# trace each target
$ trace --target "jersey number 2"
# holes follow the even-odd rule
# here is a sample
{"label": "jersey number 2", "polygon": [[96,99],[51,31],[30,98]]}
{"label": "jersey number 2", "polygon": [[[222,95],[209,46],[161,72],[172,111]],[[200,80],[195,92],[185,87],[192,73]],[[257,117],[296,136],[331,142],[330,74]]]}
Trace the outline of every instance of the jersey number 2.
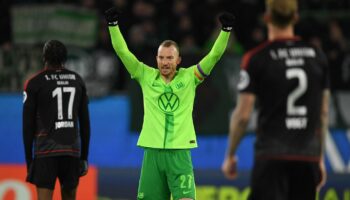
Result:
{"label": "jersey number 2", "polygon": [[75,88],[73,87],[58,87],[52,92],[52,96],[54,99],[57,95],[57,102],[58,118],[59,120],[63,120],[63,107],[62,92],[66,93],[70,93],[69,97],[68,106],[68,119],[72,119],[73,117],[72,112],[73,108],[73,104],[75,95]]}
{"label": "jersey number 2", "polygon": [[307,108],[306,106],[298,105],[300,106],[294,105],[298,98],[299,98],[306,92],[307,88],[307,76],[304,70],[299,68],[290,68],[292,69],[287,69],[286,74],[287,79],[289,80],[295,78],[299,79],[298,80],[298,86],[288,95],[287,102],[287,115],[302,116],[307,114]]}

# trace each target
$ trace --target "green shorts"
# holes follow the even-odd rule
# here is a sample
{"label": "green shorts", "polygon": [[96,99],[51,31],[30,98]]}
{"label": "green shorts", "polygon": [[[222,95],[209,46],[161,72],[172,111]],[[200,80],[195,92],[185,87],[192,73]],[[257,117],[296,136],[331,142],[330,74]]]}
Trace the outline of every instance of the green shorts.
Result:
{"label": "green shorts", "polygon": [[177,200],[183,198],[191,198],[194,200],[196,196],[194,176],[190,149],[159,149],[145,148],[143,161],[139,183],[137,200],[170,200],[170,196],[172,196],[173,200]]}

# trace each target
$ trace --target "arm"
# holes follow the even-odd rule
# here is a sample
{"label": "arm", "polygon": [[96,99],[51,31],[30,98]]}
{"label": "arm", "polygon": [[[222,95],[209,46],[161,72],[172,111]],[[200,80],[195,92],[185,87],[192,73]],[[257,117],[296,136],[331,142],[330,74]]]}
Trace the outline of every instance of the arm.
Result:
{"label": "arm", "polygon": [[105,11],[105,17],[108,23],[109,32],[111,37],[112,45],[115,51],[133,78],[137,72],[137,71],[142,63],[138,61],[138,59],[130,52],[124,39],[123,35],[122,35],[118,25],[119,13],[117,8],[113,7]]}
{"label": "arm", "polygon": [[33,93],[30,89],[25,86],[24,95],[24,101],[22,117],[23,129],[23,138],[25,154],[25,157],[27,168],[28,171],[33,158],[32,152],[35,129],[36,120],[35,122],[36,114],[36,102],[35,97]]}
{"label": "arm", "polygon": [[233,28],[235,18],[232,14],[228,13],[223,13],[219,16],[219,20],[222,26],[222,30],[219,35],[214,44],[211,50],[199,63],[195,71],[195,75],[201,80],[211,73],[211,71],[215,65],[219,60],[225,51],[228,41],[230,34],[230,32]]}
{"label": "arm", "polygon": [[225,159],[222,165],[222,170],[225,176],[230,179],[234,179],[237,175],[236,166],[237,161],[235,156],[234,158],[235,153],[240,142],[246,131],[247,126],[252,112],[254,107],[255,99],[255,95],[251,93],[241,93],[238,98],[238,102],[236,107],[232,115],[230,123],[229,131],[228,146],[226,152]]}
{"label": "arm", "polygon": [[328,134],[328,128],[329,108],[329,98],[330,94],[329,89],[325,89],[323,93],[321,108],[321,116],[320,114],[321,122],[321,156],[320,163],[321,179],[318,185],[317,189],[320,190],[323,185],[325,184],[327,175],[326,172],[324,161],[325,142],[326,134]]}
{"label": "arm", "polygon": [[79,113],[79,123],[80,129],[81,149],[81,158],[80,156],[81,164],[81,176],[87,174],[88,168],[87,163],[89,150],[90,138],[90,122],[88,106],[88,98],[86,94],[86,89],[84,85],[83,90],[83,95],[80,106]]}
{"label": "arm", "polygon": [[203,77],[204,75],[204,77],[210,74],[211,71],[215,65],[219,60],[225,51],[228,41],[230,34],[230,32],[222,31],[221,31],[212,48],[210,52],[200,61],[198,66],[198,70]]}
{"label": "arm", "polygon": [[132,54],[129,50],[121,32],[118,25],[116,26],[109,26],[109,30],[112,43],[112,45],[116,53],[119,57],[128,71],[133,77],[139,67],[140,63],[141,64],[134,54]]}

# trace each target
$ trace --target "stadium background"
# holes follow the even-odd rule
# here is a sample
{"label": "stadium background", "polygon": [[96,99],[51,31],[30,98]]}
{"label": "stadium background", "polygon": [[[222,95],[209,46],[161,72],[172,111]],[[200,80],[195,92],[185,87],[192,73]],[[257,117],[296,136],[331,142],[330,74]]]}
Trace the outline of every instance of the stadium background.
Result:
{"label": "stadium background", "polygon": [[[108,0],[104,1],[90,0],[58,0],[54,1],[42,0],[0,0],[0,178],[0,200],[18,199],[22,200],[34,198],[33,187],[23,183],[25,173],[21,126],[22,110],[22,89],[24,80],[43,67],[41,56],[41,49],[44,42],[49,39],[59,39],[69,47],[69,57],[67,67],[77,71],[85,80],[90,98],[90,109],[92,133],[89,162],[92,167],[88,177],[82,179],[78,199],[135,199],[142,156],[142,150],[135,146],[142,121],[142,94],[136,82],[132,80],[112,50],[103,14],[104,10],[114,5],[118,6],[123,12],[120,23],[124,35],[130,48],[138,58],[147,64],[155,66],[156,49],[163,39],[173,39],[179,43],[183,60],[181,66],[188,66],[197,62],[207,53],[219,29],[216,18],[218,13],[223,10],[233,11],[236,15],[237,22],[227,50],[209,78],[198,88],[195,106],[194,117],[198,138],[199,148],[193,150],[193,160],[196,174],[198,200],[244,200],[249,192],[249,174],[252,164],[255,123],[249,123],[249,132],[238,149],[240,177],[234,181],[226,181],[220,171],[227,137],[228,118],[234,107],[237,93],[236,86],[240,60],[243,53],[266,39],[266,32],[261,19],[264,9],[264,0],[241,0],[237,1],[211,0]],[[319,199],[336,200],[350,200],[350,26],[350,0],[311,0],[299,2],[301,20],[296,29],[297,34],[312,43],[323,48],[330,62],[332,95],[331,102],[330,132],[326,146],[326,165],[329,175],[327,185],[321,190]]]}

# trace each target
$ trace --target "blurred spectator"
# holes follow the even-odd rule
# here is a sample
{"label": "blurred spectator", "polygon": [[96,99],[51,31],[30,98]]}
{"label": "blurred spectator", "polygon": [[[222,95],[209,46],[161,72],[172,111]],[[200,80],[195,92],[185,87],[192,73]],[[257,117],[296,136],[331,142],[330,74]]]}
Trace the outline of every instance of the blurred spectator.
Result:
{"label": "blurred spectator", "polygon": [[249,49],[253,49],[251,48],[255,47],[260,44],[267,39],[265,32],[266,32],[262,26],[257,24],[251,31],[250,36],[251,40],[245,44],[245,48],[246,46],[247,50]]}
{"label": "blurred spectator", "polygon": [[95,0],[80,0],[82,1],[81,4],[83,7],[90,9],[95,9]]}
{"label": "blurred spectator", "polygon": [[200,49],[197,47],[194,36],[190,34],[183,36],[182,37],[179,44],[182,54],[195,54],[200,52]]}
{"label": "blurred spectator", "polygon": [[[34,47],[17,47],[13,45],[10,13],[12,5],[21,4],[36,4],[45,3],[74,4],[86,8],[99,11],[99,22],[97,43],[94,49],[85,49],[92,55],[97,51],[106,53],[113,52],[109,41],[109,37],[103,15],[104,11],[108,8],[115,6],[121,11],[122,18],[120,23],[124,30],[131,49],[149,65],[154,65],[154,57],[156,52],[149,50],[159,44],[159,40],[170,39],[178,41],[183,54],[201,54],[207,51],[207,46],[211,46],[214,26],[218,26],[214,16],[223,11],[227,11],[235,13],[237,20],[233,36],[228,46],[228,53],[240,54],[266,39],[265,31],[261,25],[261,15],[264,9],[264,1],[256,0],[241,0],[237,1],[215,0],[106,0],[102,1],[90,0],[0,0],[0,47],[0,70],[2,71],[0,83],[15,88],[19,78],[22,74],[26,74],[28,69],[32,68],[33,60],[37,58],[28,50]],[[297,34],[319,47],[325,50],[330,62],[331,72],[332,90],[349,88],[350,67],[349,39],[350,29],[348,25],[348,17],[347,12],[350,8],[350,0],[312,0],[300,2],[301,14],[301,21],[296,28]],[[123,67],[116,68],[119,78],[115,88],[119,90],[124,90],[126,85],[124,76],[128,76]],[[10,81],[5,77],[18,77]],[[342,14],[334,11],[339,9],[343,10]],[[326,20],[331,16],[338,20]],[[323,12],[328,10],[332,12]],[[19,59],[11,59],[15,57]]]}
{"label": "blurred spectator", "polygon": [[0,44],[1,48],[6,48],[4,49],[8,50],[10,49],[11,33],[11,27],[10,10],[11,2],[8,0],[0,0],[0,40]]}
{"label": "blurred spectator", "polygon": [[339,25],[339,23],[335,20],[331,20],[328,26],[329,31],[328,33],[328,37],[325,44],[325,51],[329,60],[330,66],[331,85],[333,90],[346,89],[346,84],[345,84],[347,80],[343,80],[346,78],[343,76],[346,71],[346,67],[343,67],[343,63],[348,52],[349,44],[348,40],[344,37],[342,29]]}
{"label": "blurred spectator", "polygon": [[141,21],[148,20],[153,20],[153,18],[155,14],[155,8],[153,4],[146,2],[142,0],[136,0],[133,5],[132,10],[133,16],[135,17],[136,23],[143,22]]}

